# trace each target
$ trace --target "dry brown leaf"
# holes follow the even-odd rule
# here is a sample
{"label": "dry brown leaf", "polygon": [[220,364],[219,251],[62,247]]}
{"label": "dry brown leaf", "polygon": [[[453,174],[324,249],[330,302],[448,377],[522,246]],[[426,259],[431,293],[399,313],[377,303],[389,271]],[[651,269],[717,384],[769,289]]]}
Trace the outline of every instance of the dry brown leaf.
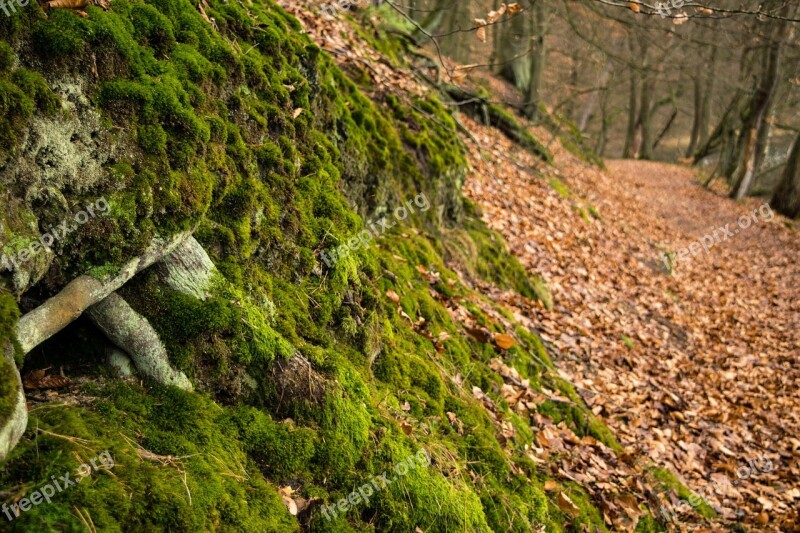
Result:
{"label": "dry brown leaf", "polygon": [[467,333],[480,342],[485,343],[490,343],[492,339],[491,333],[484,328],[470,328],[466,328]]}
{"label": "dry brown leaf", "polygon": [[501,18],[505,14],[508,6],[504,3],[502,3],[499,9],[490,11],[487,16],[487,23],[491,24],[495,22]]}
{"label": "dry brown leaf", "polygon": [[516,344],[516,340],[509,335],[505,334],[499,334],[494,337],[494,341],[497,346],[502,349],[506,350],[512,348]]}
{"label": "dry brown leaf", "polygon": [[681,25],[687,22],[689,19],[688,15],[684,12],[682,12],[679,14],[672,20],[673,24],[677,25]]}
{"label": "dry brown leaf", "polygon": [[46,373],[48,369],[46,368],[31,372],[23,378],[23,384],[25,389],[32,390],[53,389],[66,387],[72,382],[68,377],[61,375],[53,375],[47,376]]}
{"label": "dry brown leaf", "polygon": [[508,4],[508,12],[510,15],[514,15],[523,11],[523,8],[517,3],[510,3],[512,4]]}
{"label": "dry brown leaf", "polygon": [[293,118],[295,119],[303,112],[303,108],[296,108],[293,113]]}
{"label": "dry brown leaf", "polygon": [[698,13],[705,15],[713,15],[714,13],[714,11],[712,9],[704,7],[700,8],[698,8]]}
{"label": "dry brown leaf", "polygon": [[475,19],[475,23],[482,22],[476,30],[476,36],[481,42],[485,43],[487,40],[487,34],[485,26],[486,25],[486,21],[482,19]]}
{"label": "dry brown leaf", "polygon": [[400,297],[394,290],[390,289],[386,291],[386,295],[388,299],[394,303],[399,303],[400,301]]}
{"label": "dry brown leaf", "polygon": [[628,6],[630,10],[631,10],[635,13],[640,13],[640,8],[638,4],[634,2],[628,2]]}
{"label": "dry brown leaf", "polygon": [[291,515],[296,516],[299,511],[298,506],[294,499],[291,496],[294,491],[291,486],[286,486],[279,489],[279,492],[281,495],[284,503]]}
{"label": "dry brown leaf", "polygon": [[560,509],[574,518],[580,515],[580,510],[568,496],[563,492],[559,492],[557,499],[558,505]]}
{"label": "dry brown leaf", "polygon": [[559,485],[558,484],[555,480],[549,479],[545,481],[544,488],[547,491],[553,491],[557,490]]}
{"label": "dry brown leaf", "polygon": [[407,422],[405,421],[401,421],[400,424],[401,428],[406,435],[410,435],[413,431],[413,426]]}

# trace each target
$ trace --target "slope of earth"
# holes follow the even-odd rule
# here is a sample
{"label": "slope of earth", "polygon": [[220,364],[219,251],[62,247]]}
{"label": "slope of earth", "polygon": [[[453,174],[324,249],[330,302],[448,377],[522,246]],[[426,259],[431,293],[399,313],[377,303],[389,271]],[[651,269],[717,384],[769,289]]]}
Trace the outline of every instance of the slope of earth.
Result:
{"label": "slope of earth", "polygon": [[[550,146],[556,157],[556,169],[543,169],[547,177],[534,177],[528,169],[536,162],[479,125],[468,126],[484,151],[471,144],[473,169],[466,184],[467,195],[483,208],[485,221],[504,236],[525,266],[548,279],[555,304],[551,312],[539,306],[517,305],[517,315],[527,316],[543,338],[563,355],[556,365],[576,386],[593,411],[606,421],[625,446],[638,448],[656,463],[680,474],[682,479],[718,511],[723,522],[743,522],[756,529],[791,531],[798,527],[799,469],[798,349],[800,345],[800,242],[797,231],[755,198],[741,204],[699,187],[689,169],[663,164],[632,161],[610,161],[606,172],[585,165],[553,141]],[[691,506],[679,506],[675,495],[665,495],[675,511],[674,527],[689,527]],[[706,242],[708,253],[697,243],[688,253],[678,253],[695,242]]]}
{"label": "slope of earth", "polygon": [[[359,49],[340,39],[364,29],[333,26],[330,43],[304,34],[302,23],[272,2],[94,0],[85,12],[56,8],[46,11],[36,1],[0,21],[0,155],[0,247],[22,261],[0,261],[0,439],[3,530],[22,531],[556,531],[658,530],[643,466],[630,458],[567,381],[558,377],[540,338],[491,296],[499,285],[528,307],[547,300],[547,292],[509,253],[501,237],[487,228],[460,192],[467,172],[466,149],[457,137],[457,122],[434,92],[416,91],[407,72],[396,71],[378,51],[392,43],[364,40]],[[112,282],[113,300],[124,305],[111,327],[81,317],[65,326],[36,311],[69,307],[68,322],[94,301],[68,297],[77,277],[90,286]],[[70,230],[54,248],[24,261],[42,231],[89,204],[105,215]],[[175,252],[130,278],[153,260],[151,243],[177,234],[197,253]],[[140,371],[153,361],[183,374],[183,389]],[[18,325],[31,324],[61,330],[23,348]],[[119,348],[130,353],[140,374],[126,377],[108,366],[107,355],[120,360]],[[27,416],[27,431],[11,440],[6,422],[20,410]],[[163,273],[193,255],[203,267]],[[135,327],[146,332],[143,350],[134,336],[114,334]],[[170,278],[205,279],[190,290]],[[107,457],[106,469],[94,466],[97,457]],[[59,494],[42,503],[47,488]]]}

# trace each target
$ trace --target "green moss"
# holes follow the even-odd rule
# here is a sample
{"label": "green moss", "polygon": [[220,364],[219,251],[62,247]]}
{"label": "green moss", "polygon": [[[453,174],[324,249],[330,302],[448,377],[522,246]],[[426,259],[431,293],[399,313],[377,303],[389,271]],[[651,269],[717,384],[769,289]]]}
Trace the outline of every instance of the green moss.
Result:
{"label": "green moss", "polygon": [[11,294],[0,289],[0,346],[6,342],[15,338],[15,329],[16,323],[20,316],[19,310],[15,300]]}
{"label": "green moss", "polygon": [[[12,413],[18,399],[19,385],[15,374],[14,361],[7,358],[0,353],[0,423],[4,423]],[[5,350],[6,345],[3,341],[0,345],[0,349]]]}
{"label": "green moss", "polygon": [[550,186],[557,192],[560,197],[564,199],[568,199],[572,197],[573,193],[571,189],[564,182],[558,178],[554,177],[550,179]]}
{"label": "green moss", "polygon": [[97,399],[92,409],[66,405],[48,405],[31,412],[31,428],[6,462],[0,475],[3,485],[28,493],[49,482],[51,475],[73,474],[82,461],[87,463],[105,450],[115,463],[109,471],[97,470],[84,480],[57,493],[50,503],[35,506],[9,524],[10,530],[82,530],[75,508],[87,513],[97,530],[155,530],[192,531],[228,528],[235,530],[292,531],[299,529],[297,521],[287,513],[275,486],[266,481],[256,465],[249,460],[238,439],[236,428],[218,407],[202,396],[173,389],[152,389],[148,391],[134,386],[118,384],[111,386],[95,385],[86,391]]}
{"label": "green moss", "polygon": [[46,114],[52,114],[61,107],[60,98],[50,89],[42,75],[37,72],[25,69],[17,69],[11,74],[11,79],[20,89],[24,93],[35,102],[37,109]]}
{"label": "green moss", "polygon": [[445,233],[444,249],[449,261],[454,261],[470,274],[501,287],[511,289],[529,298],[540,301],[548,309],[552,309],[552,296],[546,282],[540,277],[528,274],[518,259],[509,252],[502,236],[490,230],[480,218],[479,208],[473,204],[466,203],[466,216],[463,222],[464,230],[452,230]]}
{"label": "green moss", "polygon": [[0,75],[10,71],[14,64],[14,52],[11,46],[7,43],[0,41]]}
{"label": "green moss", "polygon": [[623,334],[621,338],[622,343],[629,349],[633,349],[635,348],[635,344],[633,342],[630,338]]}
{"label": "green moss", "polygon": [[713,508],[704,500],[698,496],[696,496],[677,478],[675,474],[668,470],[660,467],[653,467],[648,470],[648,474],[660,483],[656,488],[657,492],[673,491],[677,498],[681,500],[692,501],[700,501],[699,505],[693,507],[697,513],[706,518],[712,518],[718,515]]}

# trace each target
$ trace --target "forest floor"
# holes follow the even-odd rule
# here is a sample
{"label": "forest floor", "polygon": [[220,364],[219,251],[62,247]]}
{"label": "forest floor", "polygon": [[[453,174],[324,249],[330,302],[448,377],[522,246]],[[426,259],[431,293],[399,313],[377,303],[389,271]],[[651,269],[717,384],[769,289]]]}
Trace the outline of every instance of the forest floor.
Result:
{"label": "forest floor", "polygon": [[[555,304],[552,311],[518,301],[508,302],[557,350],[559,371],[572,381],[595,413],[604,419],[625,447],[634,448],[656,463],[678,473],[692,490],[705,495],[724,521],[737,519],[759,529],[791,530],[798,526],[800,426],[798,351],[800,344],[800,234],[792,224],[770,211],[763,200],[752,199],[739,203],[700,186],[694,172],[681,166],[639,161],[608,161],[606,171],[587,165],[552,141],[556,162],[554,168],[543,165],[489,128],[461,119],[476,138],[470,142],[473,169],[466,185],[466,194],[482,207],[485,220],[504,236],[524,266],[548,280]],[[706,236],[707,252],[698,244],[674,264],[664,260],[664,252],[676,253]],[[542,130],[536,136],[544,140],[550,136]]]}

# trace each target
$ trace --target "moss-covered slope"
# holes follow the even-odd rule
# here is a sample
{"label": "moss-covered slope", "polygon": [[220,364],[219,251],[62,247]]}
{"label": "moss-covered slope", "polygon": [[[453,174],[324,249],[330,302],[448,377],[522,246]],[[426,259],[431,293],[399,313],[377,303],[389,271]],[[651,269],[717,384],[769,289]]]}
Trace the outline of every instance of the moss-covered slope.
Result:
{"label": "moss-covered slope", "polygon": [[[65,10],[44,11],[35,3],[0,21],[0,191],[6,208],[0,214],[0,244],[9,255],[29,246],[43,233],[99,197],[108,200],[109,212],[78,226],[64,239],[0,275],[25,311],[83,272],[103,277],[141,250],[151,239],[191,228],[220,271],[207,300],[201,301],[167,289],[147,270],[119,291],[137,311],[149,319],[168,348],[171,363],[192,379],[195,393],[116,377],[103,366],[105,342],[88,323],[77,321],[27,357],[24,370],[61,365],[75,383],[52,398],[32,391],[28,432],[0,471],[5,501],[10,504],[107,449],[116,463],[5,524],[14,530],[79,531],[89,524],[101,531],[415,531],[509,531],[606,529],[601,513],[581,486],[563,486],[580,510],[568,512],[543,488],[549,474],[528,457],[534,434],[530,420],[513,413],[499,392],[504,380],[489,367],[492,359],[502,356],[536,387],[561,388],[575,404],[542,403],[541,413],[618,448],[603,426],[588,413],[567,383],[548,377],[549,358],[536,335],[522,328],[507,332],[476,305],[465,304],[473,321],[490,333],[512,333],[519,342],[507,352],[470,334],[452,312],[453,303],[478,298],[470,281],[492,282],[529,297],[545,297],[545,288],[530,278],[460,196],[466,162],[453,119],[435,98],[383,96],[370,101],[300,29],[299,23],[270,2],[202,1],[202,12],[189,0],[112,1],[108,10],[89,6],[86,18]],[[322,511],[422,449],[431,459],[370,496],[333,513]],[[484,390],[513,430],[513,439],[498,431],[497,418],[473,393],[473,386]],[[395,226],[361,245],[352,239],[383,217]],[[4,293],[0,317],[6,324],[16,319],[17,305]],[[358,244],[336,262],[324,259],[344,243]],[[443,262],[446,255],[467,275],[463,280]],[[288,511],[282,495],[301,507],[296,517]]]}

